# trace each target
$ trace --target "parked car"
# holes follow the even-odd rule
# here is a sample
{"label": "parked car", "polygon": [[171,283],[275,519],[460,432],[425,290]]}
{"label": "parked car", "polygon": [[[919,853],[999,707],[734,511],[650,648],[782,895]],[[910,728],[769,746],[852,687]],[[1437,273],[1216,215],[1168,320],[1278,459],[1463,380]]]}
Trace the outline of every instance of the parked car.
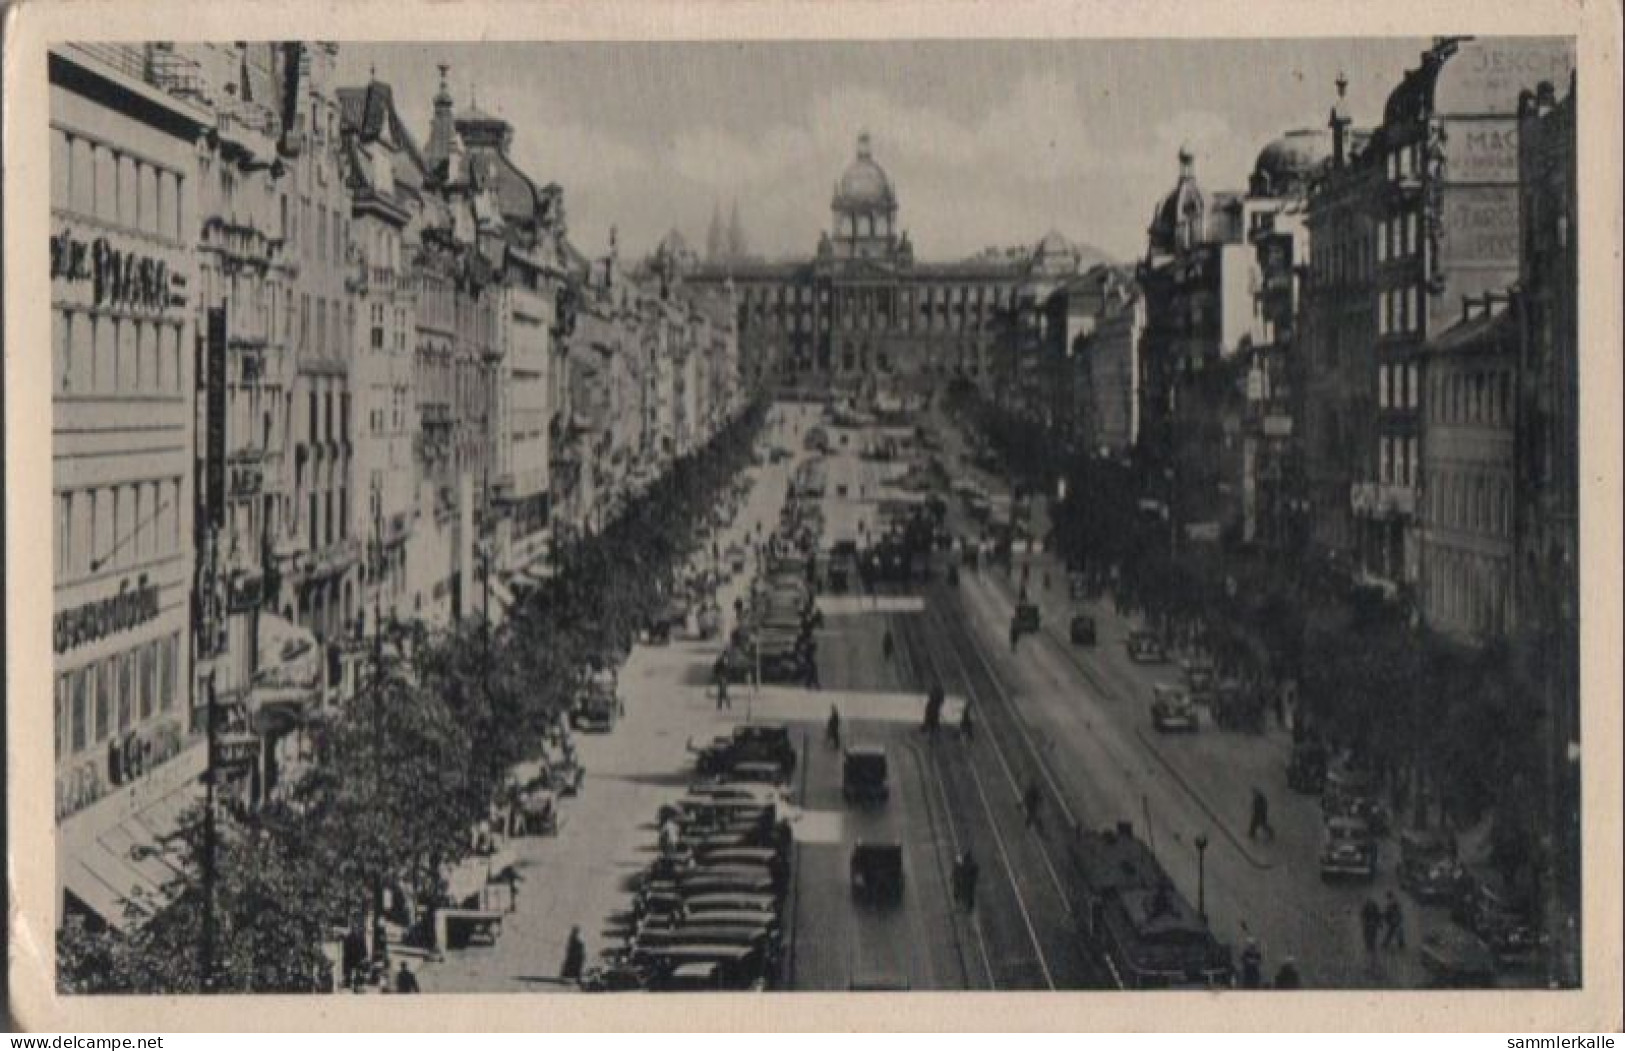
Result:
{"label": "parked car", "polygon": [[1326,819],[1323,845],[1320,857],[1321,879],[1328,881],[1338,878],[1353,878],[1368,882],[1374,879],[1377,871],[1377,843],[1368,824],[1359,818],[1336,816]]}
{"label": "parked car", "polygon": [[1442,903],[1451,901],[1460,893],[1465,871],[1459,860],[1453,838],[1443,832],[1407,829],[1400,836],[1401,856],[1398,869],[1399,883],[1417,900],[1424,903]]}
{"label": "parked car", "polygon": [[893,903],[901,899],[904,886],[902,847],[899,843],[866,843],[861,841],[854,846],[849,863],[850,880],[854,895],[864,900],[880,903]]}
{"label": "parked car", "polygon": [[598,688],[595,684],[581,694],[572,713],[572,722],[577,730],[585,731],[606,732],[613,730],[620,708],[619,701],[613,690]]}
{"label": "parked car", "polygon": [[1029,602],[1022,602],[1017,605],[1014,614],[1014,627],[1017,632],[1026,633],[1035,633],[1040,630],[1041,622],[1040,611],[1036,604]]}
{"label": "parked car", "polygon": [[1491,879],[1475,873],[1467,873],[1461,882],[1459,892],[1451,908],[1452,919],[1482,939],[1501,967],[1521,967],[1529,964],[1544,940],[1530,915],[1512,904],[1505,893]]}
{"label": "parked car", "polygon": [[843,797],[849,803],[885,802],[889,798],[888,773],[888,760],[885,747],[876,745],[854,745],[846,748],[843,765]]}
{"label": "parked car", "polygon": [[1161,641],[1156,634],[1148,631],[1134,631],[1129,634],[1125,643],[1130,659],[1138,663],[1161,663],[1166,661],[1166,654]]}
{"label": "parked car", "polygon": [[1494,985],[1497,968],[1495,956],[1480,938],[1468,931],[1447,926],[1428,933],[1423,939],[1419,949],[1420,958],[1432,985],[1442,987],[1485,987]]}
{"label": "parked car", "polygon": [[1185,663],[1184,670],[1185,684],[1194,703],[1202,704],[1211,702],[1216,684],[1215,672],[1212,663],[1203,658],[1193,658]]}
{"label": "parked car", "polygon": [[1169,684],[1155,684],[1153,688],[1153,700],[1151,706],[1151,716],[1154,728],[1163,733],[1177,731],[1194,732],[1199,729],[1197,712],[1188,695],[1181,687]]}
{"label": "parked car", "polygon": [[1071,619],[1069,632],[1070,640],[1074,645],[1091,647],[1095,645],[1097,633],[1095,620],[1092,616],[1084,614],[1076,614]]}

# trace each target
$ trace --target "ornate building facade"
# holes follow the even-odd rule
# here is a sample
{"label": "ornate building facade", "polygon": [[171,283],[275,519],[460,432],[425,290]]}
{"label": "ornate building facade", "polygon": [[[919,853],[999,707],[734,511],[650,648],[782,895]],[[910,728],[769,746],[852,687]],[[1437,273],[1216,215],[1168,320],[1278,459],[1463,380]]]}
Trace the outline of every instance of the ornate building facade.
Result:
{"label": "ornate building facade", "polygon": [[1040,269],[1052,281],[1078,271],[1078,254],[1062,240],[1050,245],[1051,252],[990,253],[958,263],[917,262],[909,233],[900,227],[900,201],[895,186],[876,158],[868,133],[858,137],[855,157],[833,187],[830,224],[809,260],[771,263],[736,259],[691,261],[685,276],[689,284],[719,290],[731,281],[737,294],[740,371],[747,381],[780,388],[914,396],[958,378],[991,388],[996,356],[1006,340],[1021,288]]}

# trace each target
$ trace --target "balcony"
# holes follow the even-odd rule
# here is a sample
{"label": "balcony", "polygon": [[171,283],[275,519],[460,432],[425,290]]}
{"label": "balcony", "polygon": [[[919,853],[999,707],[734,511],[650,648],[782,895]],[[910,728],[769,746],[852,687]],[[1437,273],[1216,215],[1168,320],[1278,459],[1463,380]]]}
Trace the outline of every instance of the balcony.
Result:
{"label": "balcony", "polygon": [[1416,490],[1412,487],[1384,483],[1356,482],[1351,485],[1351,511],[1357,517],[1379,520],[1414,517],[1416,505]]}

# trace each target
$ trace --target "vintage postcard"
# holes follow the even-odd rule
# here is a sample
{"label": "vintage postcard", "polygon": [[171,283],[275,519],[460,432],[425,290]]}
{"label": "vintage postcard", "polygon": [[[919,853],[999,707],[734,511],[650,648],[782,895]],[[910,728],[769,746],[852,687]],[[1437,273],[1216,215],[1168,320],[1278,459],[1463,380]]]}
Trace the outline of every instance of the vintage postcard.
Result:
{"label": "vintage postcard", "polygon": [[1619,11],[1558,3],[1401,9],[1299,5],[737,5],[397,3],[323,6],[61,4],[13,8],[6,44],[6,564],[12,992],[29,1028],[451,1027],[1426,1028],[1613,1026],[1619,1000],[1619,427]]}

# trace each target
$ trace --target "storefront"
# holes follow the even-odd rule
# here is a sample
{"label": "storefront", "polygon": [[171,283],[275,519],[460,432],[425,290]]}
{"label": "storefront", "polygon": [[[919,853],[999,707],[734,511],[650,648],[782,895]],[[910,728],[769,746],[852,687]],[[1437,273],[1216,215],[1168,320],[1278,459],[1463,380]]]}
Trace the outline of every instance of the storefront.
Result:
{"label": "storefront", "polygon": [[194,449],[192,288],[196,264],[186,236],[194,224],[195,146],[204,116],[138,79],[142,47],[63,45],[50,51],[52,339],[53,343],[54,683],[58,884],[78,906],[118,925],[129,903],[152,903],[172,880],[174,823],[192,800],[202,751],[189,723]]}

